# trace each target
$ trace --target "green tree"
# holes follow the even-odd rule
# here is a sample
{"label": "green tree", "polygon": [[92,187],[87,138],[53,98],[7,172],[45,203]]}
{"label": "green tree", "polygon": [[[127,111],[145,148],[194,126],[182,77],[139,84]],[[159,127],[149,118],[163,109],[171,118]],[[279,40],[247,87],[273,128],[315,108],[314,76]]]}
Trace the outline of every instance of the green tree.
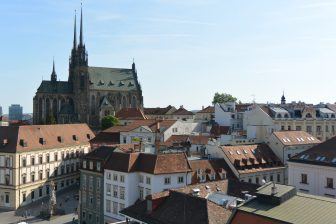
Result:
{"label": "green tree", "polygon": [[237,100],[237,98],[232,96],[231,94],[224,93],[220,93],[216,92],[213,98],[212,104],[221,103],[232,102],[236,102]]}
{"label": "green tree", "polygon": [[104,130],[108,128],[112,127],[119,124],[119,122],[118,118],[115,117],[111,115],[109,115],[104,117],[103,117],[101,122],[101,126],[102,130]]}

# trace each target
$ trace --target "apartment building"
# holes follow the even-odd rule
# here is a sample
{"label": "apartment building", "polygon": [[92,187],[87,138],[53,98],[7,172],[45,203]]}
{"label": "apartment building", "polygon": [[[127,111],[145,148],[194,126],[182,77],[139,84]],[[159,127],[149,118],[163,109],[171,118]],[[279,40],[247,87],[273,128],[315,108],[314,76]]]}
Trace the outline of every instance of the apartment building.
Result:
{"label": "apartment building", "polygon": [[106,164],[104,174],[104,196],[105,200],[104,205],[105,222],[109,222],[116,219],[123,220],[125,219],[123,215],[119,214],[119,211],[133,204],[138,200],[144,200],[146,196],[169,189],[183,187],[187,185],[188,172],[192,172],[185,153],[165,154],[126,153],[114,152]]}
{"label": "apartment building", "polygon": [[26,205],[30,203],[38,200],[50,194],[50,181],[54,182],[56,191],[62,190],[69,186],[79,183],[79,176],[80,158],[90,151],[90,147],[89,140],[93,138],[94,134],[86,124],[67,124],[63,125],[40,125],[9,127],[0,127],[0,207],[12,209],[16,209],[22,205]]}
{"label": "apartment building", "polygon": [[336,135],[335,129],[336,125],[336,113],[330,109],[321,105],[314,106],[312,105],[301,103],[292,103],[290,104],[280,104],[254,105],[252,110],[246,111],[243,122],[244,128],[247,132],[247,137],[259,139],[261,141],[265,141],[266,137],[270,135],[274,131],[294,130],[301,131],[305,131],[321,141],[324,141]]}
{"label": "apartment building", "polygon": [[101,224],[105,223],[104,222],[104,167],[106,163],[112,154],[116,147],[101,147],[94,150],[84,156],[82,160],[82,166],[80,170],[80,188],[79,219],[80,223]]}
{"label": "apartment building", "polygon": [[329,197],[336,198],[336,192],[335,188],[336,184],[336,137],[334,137],[294,156],[288,162],[288,174],[289,184],[295,186],[301,192],[316,195]]}

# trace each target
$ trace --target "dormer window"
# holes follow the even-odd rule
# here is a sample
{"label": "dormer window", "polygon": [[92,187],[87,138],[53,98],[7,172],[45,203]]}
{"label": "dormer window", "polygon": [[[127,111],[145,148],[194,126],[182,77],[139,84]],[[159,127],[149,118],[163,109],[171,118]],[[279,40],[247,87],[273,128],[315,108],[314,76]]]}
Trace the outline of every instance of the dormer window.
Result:
{"label": "dormer window", "polygon": [[87,134],[87,138],[90,139],[91,139],[91,138],[90,134]]}
{"label": "dormer window", "polygon": [[73,139],[74,141],[78,141],[78,137],[75,135],[73,135]]}
{"label": "dormer window", "polygon": [[39,138],[39,143],[43,145],[47,144],[46,143],[46,140],[43,138]]}
{"label": "dormer window", "polygon": [[62,136],[58,136],[58,138],[57,136],[58,142],[63,143],[63,137]]}
{"label": "dormer window", "polygon": [[7,145],[8,143],[8,139],[3,139],[2,142],[3,146]]}
{"label": "dormer window", "polygon": [[104,81],[100,80],[99,83],[99,85],[104,85]]}
{"label": "dormer window", "polygon": [[20,145],[23,147],[27,147],[27,141],[23,140],[25,139],[20,139]]}
{"label": "dormer window", "polygon": [[115,85],[114,84],[111,80],[108,85],[111,86]]}
{"label": "dormer window", "polygon": [[121,80],[119,83],[119,86],[123,86],[124,84],[123,80],[122,82]]}

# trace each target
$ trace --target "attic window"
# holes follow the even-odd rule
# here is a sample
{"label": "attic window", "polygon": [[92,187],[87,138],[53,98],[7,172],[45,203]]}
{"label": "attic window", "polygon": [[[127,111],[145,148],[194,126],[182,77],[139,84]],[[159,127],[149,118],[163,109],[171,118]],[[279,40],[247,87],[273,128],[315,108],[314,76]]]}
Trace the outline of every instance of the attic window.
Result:
{"label": "attic window", "polygon": [[87,138],[90,139],[91,138],[90,134],[87,134]]}
{"label": "attic window", "polygon": [[8,143],[8,139],[3,139],[2,142],[3,145],[7,145]]}
{"label": "attic window", "polygon": [[94,84],[91,80],[89,81],[90,85],[93,85]]}
{"label": "attic window", "polygon": [[104,85],[104,81],[100,80],[99,83],[99,85]]}
{"label": "attic window", "polygon": [[60,136],[57,137],[58,141],[58,142],[63,143],[63,138]]}
{"label": "attic window", "polygon": [[27,147],[27,141],[23,140],[25,139],[20,139],[20,145],[23,147]]}
{"label": "attic window", "polygon": [[119,86],[123,86],[124,84],[123,80],[122,82],[121,80],[119,83]]}
{"label": "attic window", "polygon": [[47,144],[46,143],[46,140],[43,138],[39,138],[39,143],[43,145]]}
{"label": "attic window", "polygon": [[301,159],[305,159],[303,158],[307,155],[303,155],[299,158]]}
{"label": "attic window", "polygon": [[240,154],[242,153],[238,150],[236,151],[239,156]]}
{"label": "attic window", "polygon": [[321,158],[321,156],[318,156],[316,159],[318,162]]}
{"label": "attic window", "polygon": [[114,84],[111,80],[108,85],[110,86],[114,85]]}
{"label": "attic window", "polygon": [[74,141],[78,141],[78,137],[75,135],[72,136]]}
{"label": "attic window", "polygon": [[244,154],[247,154],[247,151],[245,149],[243,150]]}
{"label": "attic window", "polygon": [[135,85],[131,82],[129,82],[128,86],[133,86]]}

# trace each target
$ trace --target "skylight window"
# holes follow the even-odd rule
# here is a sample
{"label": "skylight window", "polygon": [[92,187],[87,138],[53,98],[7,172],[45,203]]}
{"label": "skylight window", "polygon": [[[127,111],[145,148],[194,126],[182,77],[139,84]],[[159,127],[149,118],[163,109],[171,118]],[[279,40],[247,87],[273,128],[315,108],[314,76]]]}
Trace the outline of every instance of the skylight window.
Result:
{"label": "skylight window", "polygon": [[300,137],[301,141],[305,141],[304,140],[301,136],[301,139]]}
{"label": "skylight window", "polygon": [[245,149],[243,150],[244,154],[247,154],[247,151]]}
{"label": "skylight window", "polygon": [[283,138],[283,142],[287,142],[285,138]]}
{"label": "skylight window", "polygon": [[303,155],[299,158],[301,159],[305,159],[303,158],[307,155]]}
{"label": "skylight window", "polygon": [[333,158],[332,163],[336,163],[336,158]]}
{"label": "skylight window", "polygon": [[297,138],[298,141],[301,142],[300,138]]}
{"label": "skylight window", "polygon": [[236,151],[239,156],[240,154],[242,153],[238,150]]}
{"label": "skylight window", "polygon": [[327,157],[321,157],[320,161],[324,161],[326,158]]}
{"label": "skylight window", "polygon": [[321,158],[321,156],[318,156],[316,159],[318,162]]}
{"label": "skylight window", "polygon": [[315,140],[312,136],[311,139],[311,140]]}
{"label": "skylight window", "polygon": [[309,155],[306,155],[304,158],[305,160],[309,158]]}
{"label": "skylight window", "polygon": [[232,155],[233,155],[232,151],[229,151],[229,154]]}

